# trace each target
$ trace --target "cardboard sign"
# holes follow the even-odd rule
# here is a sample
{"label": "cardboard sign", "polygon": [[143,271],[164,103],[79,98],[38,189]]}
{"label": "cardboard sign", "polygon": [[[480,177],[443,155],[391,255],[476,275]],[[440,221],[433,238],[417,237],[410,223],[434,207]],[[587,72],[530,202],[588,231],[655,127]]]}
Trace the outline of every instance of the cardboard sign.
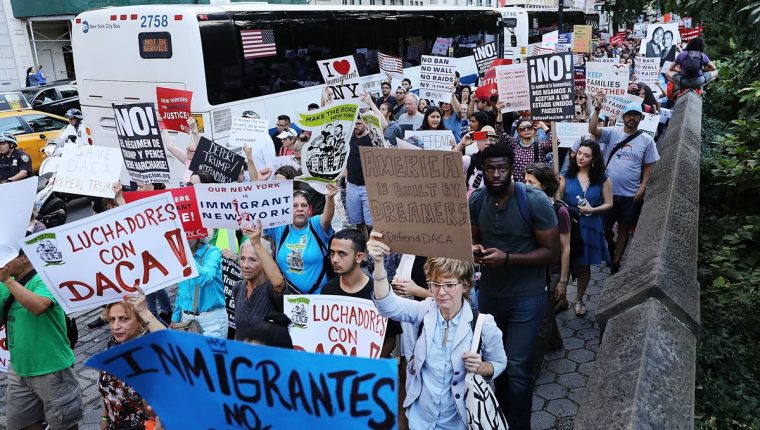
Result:
{"label": "cardboard sign", "polygon": [[588,131],[588,123],[556,122],[556,132],[557,140],[559,144],[558,147],[565,148],[571,148],[573,144],[581,139],[590,135]]}
{"label": "cardboard sign", "polygon": [[24,251],[56,300],[67,314],[93,309],[106,304],[123,300],[123,295],[136,291],[136,287],[140,287],[148,294],[198,275],[192,252],[186,240],[177,208],[170,194],[160,194],[68,224],[40,232],[25,239],[23,243]]}
{"label": "cardboard sign", "polygon": [[344,170],[348,161],[349,143],[353,130],[358,111],[358,104],[343,102],[330,105],[317,110],[300,114],[298,124],[303,130],[312,132],[310,141],[303,146],[301,159],[303,175],[311,180],[319,180],[328,182],[336,180]]}
{"label": "cardboard sign", "polygon": [[10,362],[10,354],[8,348],[7,338],[5,326],[4,324],[0,329],[0,372],[7,373],[8,366]]}
{"label": "cardboard sign", "polygon": [[452,147],[451,143],[455,141],[452,130],[419,130],[415,131],[409,130],[405,130],[405,135],[404,137],[407,142],[416,141],[423,149],[430,150],[438,150],[451,151]]}
{"label": "cardboard sign", "polygon": [[600,112],[600,114],[610,118],[617,118],[628,103],[634,102],[640,104],[643,102],[643,98],[632,94],[626,94],[622,96],[616,95],[607,96]]}
{"label": "cardboard sign", "polygon": [[612,96],[625,97],[627,93],[630,65],[615,63],[611,63],[589,62],[586,66],[586,92],[589,98],[593,98],[597,94],[601,92],[605,94],[607,98],[602,108],[602,115],[611,112],[615,110],[607,105],[612,101]]}
{"label": "cardboard sign", "polygon": [[509,65],[499,66],[495,67],[499,101],[505,102],[501,112],[513,112],[521,110],[530,110],[529,84],[526,63],[518,63]]}
{"label": "cardboard sign", "polygon": [[128,192],[123,193],[124,200],[129,203],[160,194],[167,193],[171,194],[177,209],[187,240],[202,238],[208,235],[207,229],[203,227],[195,193],[194,187],[190,186],[163,190],[159,190]]}
{"label": "cardboard sign", "polygon": [[477,66],[479,75],[483,76],[490,66],[494,59],[498,58],[498,52],[495,41],[474,47],[473,49],[473,53]]}
{"label": "cardboard sign", "polygon": [[246,146],[253,148],[258,148],[267,145],[272,145],[272,141],[268,133],[268,123],[266,119],[239,117],[233,117],[231,125],[230,134],[228,142],[228,146],[235,148],[239,148]]}
{"label": "cardboard sign", "polygon": [[330,86],[335,85],[339,85],[351,81],[359,80],[359,72],[354,58],[351,54],[347,56],[317,61],[317,64],[324,80],[325,84]]}
{"label": "cardboard sign", "polygon": [[154,103],[137,103],[135,104],[113,105],[117,136],[126,168],[132,180],[141,183],[168,183],[170,179],[170,171],[161,135],[159,131]]}
{"label": "cardboard sign", "polygon": [[9,207],[4,211],[0,225],[0,267],[4,267],[9,262],[18,255],[19,243],[24,237],[30,222],[32,212],[35,205],[36,192],[38,181],[38,177],[32,177],[20,181],[0,184],[0,202],[4,202]]}
{"label": "cardboard sign", "polygon": [[470,221],[461,153],[449,151],[424,151],[361,147],[360,152],[364,176],[375,230],[383,232],[383,240],[394,252],[433,257],[445,257],[472,261]]}
{"label": "cardboard sign", "polygon": [[527,58],[528,68],[530,97],[531,113],[533,120],[566,120],[571,119],[575,116],[572,53],[565,52]]}
{"label": "cardboard sign", "polygon": [[592,26],[590,25],[573,25],[573,33],[572,52],[578,52],[587,53],[591,52]]}
{"label": "cardboard sign", "polygon": [[189,133],[187,122],[191,115],[191,111],[192,91],[160,87],[156,87],[156,94],[158,110],[159,115],[164,125],[167,129]]}
{"label": "cardboard sign", "polygon": [[119,180],[123,163],[122,152],[117,148],[111,148],[103,146],[81,145],[70,143],[64,146],[61,159],[55,174],[53,191],[72,194],[100,197],[113,198],[115,194],[112,188],[113,184]]}
{"label": "cardboard sign", "polygon": [[365,113],[360,115],[368,130],[372,143],[374,147],[385,147],[385,140],[381,120],[378,116],[371,112]]}
{"label": "cardboard sign", "polygon": [[[88,366],[108,372],[135,389],[156,411],[166,429],[281,429],[304,428],[343,430],[362,428],[394,429],[397,425],[398,367],[396,360],[333,356],[255,345],[224,339],[212,338],[171,330],[163,330],[141,336],[95,355],[86,362]],[[182,399],[183,407],[178,407],[178,399]]]}
{"label": "cardboard sign", "polygon": [[289,224],[293,222],[292,208],[293,180],[287,181],[265,181],[229,184],[198,184],[194,186],[203,225],[208,228],[219,228],[240,229],[252,226],[255,220],[260,220],[264,229]]}
{"label": "cardboard sign", "polygon": [[639,57],[636,61],[635,72],[638,82],[641,82],[651,87],[656,87],[660,73],[660,61],[656,58]]}
{"label": "cardboard sign", "polygon": [[195,154],[189,166],[189,170],[194,172],[203,171],[210,173],[216,182],[224,183],[236,182],[245,162],[245,158],[230,150],[221,146],[202,136],[197,146]]}
{"label": "cardboard sign", "polygon": [[446,56],[453,42],[452,38],[437,37],[436,41],[435,41],[432,49],[431,54],[435,56]]}
{"label": "cardboard sign", "polygon": [[284,312],[293,322],[289,330],[295,349],[310,352],[375,358],[379,358],[387,326],[387,318],[381,316],[371,300],[342,296],[320,295],[288,295],[284,300]]}
{"label": "cardboard sign", "polygon": [[421,58],[419,94],[420,98],[431,100],[436,103],[440,102],[449,103],[451,99],[454,88],[454,83],[456,64],[454,59],[450,58],[423,55]]}
{"label": "cardboard sign", "polygon": [[234,319],[235,311],[235,302],[233,294],[233,286],[242,279],[242,273],[238,261],[229,258],[223,257],[222,264],[222,277],[225,302],[225,307],[228,317],[228,323],[229,327],[235,329],[235,323]]}

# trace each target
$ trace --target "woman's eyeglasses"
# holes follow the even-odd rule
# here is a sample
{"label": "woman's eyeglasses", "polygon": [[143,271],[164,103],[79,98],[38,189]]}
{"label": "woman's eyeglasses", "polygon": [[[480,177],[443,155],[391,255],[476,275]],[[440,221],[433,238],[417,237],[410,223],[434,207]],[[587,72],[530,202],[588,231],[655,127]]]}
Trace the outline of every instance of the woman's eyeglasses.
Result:
{"label": "woman's eyeglasses", "polygon": [[443,288],[448,292],[454,290],[457,286],[461,284],[461,282],[453,282],[441,283],[429,281],[427,283],[428,287],[432,292],[436,292]]}
{"label": "woman's eyeglasses", "polygon": [[517,129],[520,131],[524,131],[533,130],[533,127],[531,126],[524,126],[526,127],[521,127]]}

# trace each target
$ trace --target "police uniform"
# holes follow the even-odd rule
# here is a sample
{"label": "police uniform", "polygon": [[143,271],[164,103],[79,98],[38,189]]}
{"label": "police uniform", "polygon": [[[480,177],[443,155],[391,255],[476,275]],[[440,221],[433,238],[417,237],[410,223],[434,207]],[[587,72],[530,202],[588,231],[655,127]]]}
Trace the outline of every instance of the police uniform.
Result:
{"label": "police uniform", "polygon": [[27,177],[31,177],[33,173],[31,157],[22,150],[15,148],[6,156],[0,155],[0,182],[6,181],[20,172],[20,171],[25,170],[28,172]]}

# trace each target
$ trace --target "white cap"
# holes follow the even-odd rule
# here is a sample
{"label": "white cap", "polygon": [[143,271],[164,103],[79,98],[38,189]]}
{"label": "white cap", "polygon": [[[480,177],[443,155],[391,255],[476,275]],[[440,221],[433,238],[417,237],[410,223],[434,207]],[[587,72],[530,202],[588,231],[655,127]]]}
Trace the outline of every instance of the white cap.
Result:
{"label": "white cap", "polygon": [[5,244],[0,244],[0,268],[5,266],[11,261],[19,255],[19,252],[17,248],[13,246]]}
{"label": "white cap", "polygon": [[298,136],[297,135],[295,131],[291,129],[286,129],[281,132],[281,133],[277,135],[277,138],[282,139],[289,138],[294,139]]}

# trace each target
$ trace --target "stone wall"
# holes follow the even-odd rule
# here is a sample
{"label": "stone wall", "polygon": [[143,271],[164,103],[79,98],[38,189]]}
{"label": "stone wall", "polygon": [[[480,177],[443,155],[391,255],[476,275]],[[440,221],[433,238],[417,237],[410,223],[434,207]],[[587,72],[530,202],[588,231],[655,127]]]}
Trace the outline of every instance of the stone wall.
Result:
{"label": "stone wall", "polygon": [[629,245],[622,270],[608,279],[602,292],[597,318],[603,332],[600,347],[575,424],[575,429],[692,429],[694,424],[695,369],[696,341],[699,330],[699,286],[696,279],[698,229],[702,98],[691,92],[677,100],[666,135],[658,141],[658,150],[661,158],[656,165],[633,240]]}

